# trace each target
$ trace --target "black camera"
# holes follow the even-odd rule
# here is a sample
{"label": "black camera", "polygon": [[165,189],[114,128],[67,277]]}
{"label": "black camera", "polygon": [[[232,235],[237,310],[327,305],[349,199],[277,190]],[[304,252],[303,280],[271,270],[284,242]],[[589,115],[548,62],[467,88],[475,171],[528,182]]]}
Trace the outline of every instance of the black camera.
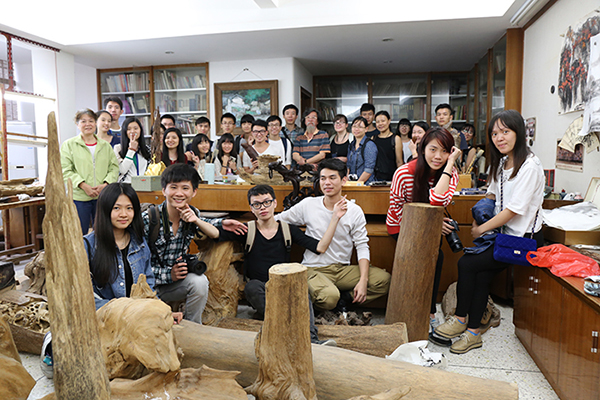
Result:
{"label": "black camera", "polygon": [[186,263],[187,267],[188,273],[193,273],[200,276],[205,273],[207,268],[206,263],[198,259],[195,255],[189,254],[184,254],[182,257],[182,262]]}
{"label": "black camera", "polygon": [[451,219],[446,223],[451,224],[453,231],[447,235],[446,234],[446,239],[448,243],[451,250],[455,253],[459,252],[463,250],[463,246],[458,234],[459,228],[458,224],[455,220]]}

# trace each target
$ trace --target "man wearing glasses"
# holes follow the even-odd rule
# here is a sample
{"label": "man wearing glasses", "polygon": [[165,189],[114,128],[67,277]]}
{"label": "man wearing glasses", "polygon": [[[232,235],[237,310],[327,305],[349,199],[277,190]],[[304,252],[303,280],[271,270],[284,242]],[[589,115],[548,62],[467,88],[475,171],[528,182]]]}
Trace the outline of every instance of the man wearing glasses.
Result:
{"label": "man wearing glasses", "polygon": [[305,111],[303,120],[306,127],[304,134],[297,136],[294,145],[292,158],[298,165],[311,164],[315,166],[327,156],[330,152],[330,146],[328,134],[325,131],[318,131],[319,115],[317,110],[310,108]]}
{"label": "man wearing glasses", "polygon": [[[268,134],[268,127],[267,122],[260,120],[255,120],[252,124],[252,129],[251,131],[254,141],[253,147],[259,155],[272,155],[281,157],[283,161],[282,155],[278,153],[276,148],[266,141]],[[253,160],[248,156],[247,152],[243,152],[242,160],[244,169],[247,173],[252,174],[258,166],[258,160]]]}
{"label": "man wearing glasses", "polygon": [[[241,235],[232,234],[224,229],[219,229],[219,241],[235,240],[245,245],[244,268],[244,276],[247,281],[244,290],[246,299],[257,312],[257,318],[263,319],[265,310],[265,284],[269,278],[268,272],[270,267],[276,264],[290,262],[290,248],[292,243],[296,243],[310,251],[316,254],[324,253],[327,249],[335,232],[338,222],[345,214],[347,210],[347,203],[345,198],[341,198],[335,203],[328,227],[325,231],[321,240],[308,236],[295,225],[286,225],[289,230],[289,239],[290,243],[286,243],[283,223],[276,221],[274,217],[274,212],[277,205],[273,188],[267,185],[258,185],[251,188],[247,195],[251,211],[257,219],[255,227],[249,227],[249,231]],[[314,318],[311,305],[311,339],[312,343],[328,344],[332,345],[332,343],[318,341],[317,330],[313,323]],[[250,248],[247,239],[254,229],[254,239]]]}

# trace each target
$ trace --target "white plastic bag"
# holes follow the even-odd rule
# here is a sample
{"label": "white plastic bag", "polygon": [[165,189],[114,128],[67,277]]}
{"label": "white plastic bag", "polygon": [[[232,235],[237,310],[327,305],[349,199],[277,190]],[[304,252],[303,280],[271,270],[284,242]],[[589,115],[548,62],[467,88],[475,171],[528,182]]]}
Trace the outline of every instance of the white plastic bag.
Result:
{"label": "white plastic bag", "polygon": [[427,347],[428,341],[426,340],[420,341],[410,342],[399,346],[392,354],[385,357],[388,359],[402,361],[418,365],[430,367],[433,366],[440,368],[445,369],[447,365],[447,360],[443,353],[431,353]]}

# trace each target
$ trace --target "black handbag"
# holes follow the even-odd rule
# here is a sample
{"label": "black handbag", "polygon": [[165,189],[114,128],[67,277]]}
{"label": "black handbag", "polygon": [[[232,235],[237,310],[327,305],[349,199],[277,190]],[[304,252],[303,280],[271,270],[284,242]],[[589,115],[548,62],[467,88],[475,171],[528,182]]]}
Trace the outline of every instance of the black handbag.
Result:
{"label": "black handbag", "polygon": [[[534,231],[539,211],[536,213],[531,234],[531,238],[515,236],[501,233],[498,233],[495,240],[493,255],[494,259],[501,262],[526,266],[530,266],[530,264],[526,257],[527,253],[537,249],[537,242],[533,239]],[[500,195],[501,211],[503,210],[503,187],[504,177],[502,171],[501,173],[500,184],[501,191]],[[503,168],[503,163],[501,166],[501,172]]]}

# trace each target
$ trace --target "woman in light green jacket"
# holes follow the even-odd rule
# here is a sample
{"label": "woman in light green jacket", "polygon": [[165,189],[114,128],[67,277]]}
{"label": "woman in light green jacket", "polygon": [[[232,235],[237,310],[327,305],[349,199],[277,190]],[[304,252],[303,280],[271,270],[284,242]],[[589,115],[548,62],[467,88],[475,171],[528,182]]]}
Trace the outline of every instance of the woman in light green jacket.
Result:
{"label": "woman in light green jacket", "polygon": [[61,148],[61,164],[65,182],[70,179],[73,185],[73,198],[79,217],[83,234],[87,234],[91,223],[93,226],[95,215],[97,197],[105,186],[116,181],[119,174],[119,165],[111,145],[105,141],[98,139],[95,133],[97,116],[91,109],[84,109],[76,112],[75,122],[81,134],[64,142]]}

